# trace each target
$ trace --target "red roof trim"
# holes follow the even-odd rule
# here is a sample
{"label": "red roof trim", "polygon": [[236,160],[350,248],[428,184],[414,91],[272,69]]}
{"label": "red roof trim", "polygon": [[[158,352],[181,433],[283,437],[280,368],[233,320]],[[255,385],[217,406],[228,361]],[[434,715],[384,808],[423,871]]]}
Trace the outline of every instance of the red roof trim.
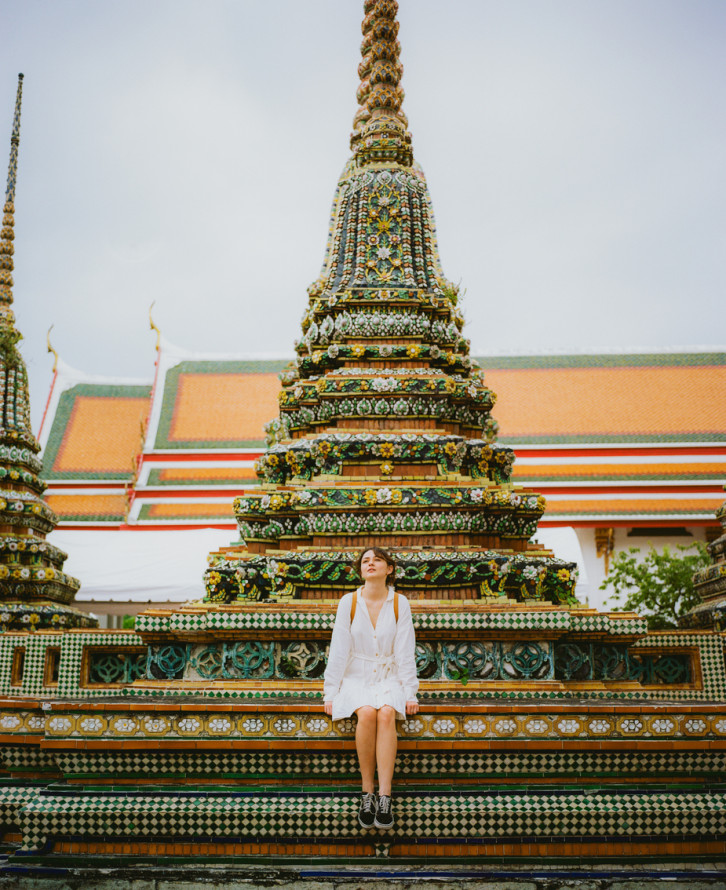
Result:
{"label": "red roof trim", "polygon": [[145,452],[142,456],[142,463],[172,462],[200,462],[215,463],[227,461],[254,461],[265,453],[264,450],[219,452],[214,450],[179,452]]}

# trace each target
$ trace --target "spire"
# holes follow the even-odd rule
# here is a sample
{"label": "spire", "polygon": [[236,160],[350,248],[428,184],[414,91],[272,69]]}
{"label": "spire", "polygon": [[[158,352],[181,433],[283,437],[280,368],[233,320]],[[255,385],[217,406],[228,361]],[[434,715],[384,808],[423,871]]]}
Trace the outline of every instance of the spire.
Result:
{"label": "spire", "polygon": [[401,109],[404,93],[400,85],[403,68],[399,60],[400,44],[397,38],[399,25],[396,19],[399,4],[394,0],[365,0],[362,29],[364,37],[361,47],[362,60],[358,69],[361,83],[357,92],[359,107],[354,119],[350,145],[360,166],[374,162],[395,162],[405,166],[412,166],[411,134],[407,131],[407,119]]}
{"label": "spire", "polygon": [[[339,179],[334,199],[324,261],[320,276],[309,289],[313,311],[320,299],[335,296],[340,311],[357,301],[369,306],[371,300],[382,301],[389,289],[415,289],[418,295],[406,299],[437,299],[448,294],[448,301],[455,305],[454,288],[444,277],[438,252],[433,210],[423,171],[414,162],[406,118],[401,109],[403,94],[400,84],[402,74],[396,0],[364,0],[362,59],[359,68],[361,83],[357,93],[360,106],[354,120],[351,142],[353,157],[346,164]],[[309,318],[304,323],[306,349],[311,348],[319,327]],[[378,296],[359,293],[370,288],[384,288]]]}
{"label": "spire", "polygon": [[18,76],[18,83],[12,133],[11,138],[11,149],[7,182],[5,202],[10,204],[14,203],[19,143],[21,106],[22,96],[22,88],[24,75],[21,72]]}
{"label": "spire", "polygon": [[23,75],[19,74],[2,229],[0,233],[0,631],[8,629],[68,626],[93,626],[95,621],[70,604],[80,585],[78,580],[63,573],[63,564],[67,555],[44,538],[57,525],[57,518],[43,498],[44,484],[41,479],[40,447],[31,430],[27,368],[16,345],[21,336],[14,326],[12,285],[14,226],[14,201],[19,144],[20,114]]}
{"label": "spire", "polygon": [[14,329],[14,315],[10,307],[13,301],[12,288],[13,284],[12,273],[13,269],[14,213],[14,203],[19,145],[21,101],[22,97],[23,73],[18,75],[18,84],[13,124],[5,201],[3,211],[2,229],[0,233],[0,336],[4,342],[12,346],[19,339],[19,335]]}

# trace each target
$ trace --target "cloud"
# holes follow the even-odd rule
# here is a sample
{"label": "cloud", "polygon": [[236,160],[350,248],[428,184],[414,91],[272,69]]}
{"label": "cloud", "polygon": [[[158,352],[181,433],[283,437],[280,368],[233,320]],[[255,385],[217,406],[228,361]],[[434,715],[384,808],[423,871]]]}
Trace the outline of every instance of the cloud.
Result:
{"label": "cloud", "polygon": [[[51,377],[44,332],[54,322],[54,343],[66,361],[91,373],[151,376],[155,354],[146,316],[151,301],[164,336],[192,349],[292,351],[309,285],[321,266],[332,190],[344,161],[355,102],[361,4],[314,0],[174,2],[98,4],[92,0],[6,0],[0,48],[0,103],[9,136],[17,71],[26,72],[16,211],[16,310],[31,378],[32,412],[37,425]],[[661,348],[712,343],[723,320],[724,178],[726,60],[721,45],[726,9],[720,2],[656,0],[522,3],[402,0],[400,17],[406,112],[433,197],[445,272],[466,287],[467,332],[476,349],[529,352],[544,349]]]}

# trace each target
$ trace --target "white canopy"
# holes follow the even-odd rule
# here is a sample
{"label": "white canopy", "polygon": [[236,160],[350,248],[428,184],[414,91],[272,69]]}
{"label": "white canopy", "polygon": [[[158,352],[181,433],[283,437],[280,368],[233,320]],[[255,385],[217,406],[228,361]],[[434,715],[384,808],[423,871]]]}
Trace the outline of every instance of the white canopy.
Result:
{"label": "white canopy", "polygon": [[63,570],[81,581],[81,588],[76,597],[78,603],[129,602],[148,603],[183,602],[201,598],[204,594],[203,578],[209,553],[238,539],[234,530],[207,529],[162,531],[150,530],[72,530],[53,531],[48,540],[69,554]]}
{"label": "white canopy", "polygon": [[[203,578],[208,554],[238,539],[234,530],[207,529],[162,531],[150,530],[74,530],[53,531],[48,540],[69,554],[63,570],[81,581],[82,586],[76,597],[77,603],[179,603],[201,598],[204,594]],[[535,538],[564,560],[576,562],[581,569],[577,590],[578,596],[583,603],[589,592],[583,555],[574,529],[565,527],[540,529]]]}

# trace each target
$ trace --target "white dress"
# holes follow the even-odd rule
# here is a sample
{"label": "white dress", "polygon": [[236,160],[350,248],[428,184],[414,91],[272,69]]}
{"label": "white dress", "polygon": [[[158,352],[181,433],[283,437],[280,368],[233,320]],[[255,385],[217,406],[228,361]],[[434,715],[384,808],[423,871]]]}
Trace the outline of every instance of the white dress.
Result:
{"label": "white dress", "polygon": [[[343,596],[338,606],[324,679],[324,700],[333,702],[332,720],[348,718],[361,706],[370,706],[377,709],[385,705],[393,707],[399,720],[405,719],[406,702],[415,700],[419,685],[415,666],[415,636],[408,599],[398,594],[399,617],[396,622],[393,603],[394,589],[389,586],[387,597],[382,606],[374,629],[361,589]],[[358,597],[354,618],[351,625],[350,616],[353,595]]]}

